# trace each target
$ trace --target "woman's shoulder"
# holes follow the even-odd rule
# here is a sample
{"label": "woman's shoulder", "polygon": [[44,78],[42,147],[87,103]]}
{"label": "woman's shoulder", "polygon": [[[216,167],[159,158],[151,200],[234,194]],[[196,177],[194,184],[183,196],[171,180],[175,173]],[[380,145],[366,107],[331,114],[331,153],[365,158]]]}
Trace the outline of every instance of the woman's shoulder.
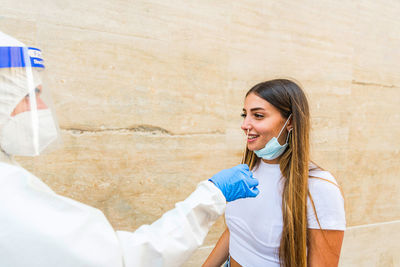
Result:
{"label": "woman's shoulder", "polygon": [[341,189],[337,181],[333,175],[330,172],[319,167],[315,166],[316,167],[310,168],[309,173],[308,185],[311,192],[314,191],[321,192],[321,193],[329,191],[335,194],[340,193],[338,194],[342,195]]}
{"label": "woman's shoulder", "polygon": [[310,163],[309,168],[309,183],[317,182],[321,182],[324,181],[335,185],[338,186],[338,183],[335,178],[329,171],[325,170],[322,168],[313,163]]}
{"label": "woman's shoulder", "polygon": [[[308,224],[309,222],[308,228],[319,229],[321,224],[322,229],[343,230],[345,229],[346,222],[345,222],[344,199],[343,194],[337,181],[333,175],[328,171],[314,165],[314,168],[310,168],[309,172],[308,187],[309,191],[308,208]],[[318,219],[315,218],[315,213],[318,214]]]}

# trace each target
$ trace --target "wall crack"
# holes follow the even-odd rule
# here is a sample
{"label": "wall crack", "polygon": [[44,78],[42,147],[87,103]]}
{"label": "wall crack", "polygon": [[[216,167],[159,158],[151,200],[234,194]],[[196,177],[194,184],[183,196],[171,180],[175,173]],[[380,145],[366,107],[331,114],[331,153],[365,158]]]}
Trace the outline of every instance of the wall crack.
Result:
{"label": "wall crack", "polygon": [[365,82],[354,80],[352,80],[352,84],[362,85],[367,86],[376,86],[388,88],[400,88],[400,87],[399,87],[395,85],[390,85],[378,83]]}
{"label": "wall crack", "polygon": [[60,127],[62,131],[66,132],[75,136],[80,135],[90,134],[105,133],[135,133],[147,135],[168,136],[185,136],[208,135],[224,135],[225,132],[217,130],[216,131],[204,132],[177,133],[174,133],[164,128],[156,126],[150,125],[138,125],[133,127],[109,128],[81,128],[77,127],[65,128]]}

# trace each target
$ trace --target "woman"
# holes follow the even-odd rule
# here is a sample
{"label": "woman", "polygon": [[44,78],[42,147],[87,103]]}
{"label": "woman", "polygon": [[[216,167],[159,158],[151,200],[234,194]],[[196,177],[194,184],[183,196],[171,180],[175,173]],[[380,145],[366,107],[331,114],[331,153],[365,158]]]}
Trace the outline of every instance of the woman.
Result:
{"label": "woman", "polygon": [[238,200],[227,204],[225,215],[227,227],[203,266],[220,266],[229,257],[231,267],[242,266],[248,267],[259,266],[337,266],[345,228],[345,218],[343,197],[335,179],[330,173],[311,163],[309,138],[310,124],[309,108],[304,92],[295,82],[285,79],[277,79],[258,84],[249,90],[246,96],[242,115],[244,119],[242,128],[248,135],[245,161],[259,181],[260,194],[254,199]]}

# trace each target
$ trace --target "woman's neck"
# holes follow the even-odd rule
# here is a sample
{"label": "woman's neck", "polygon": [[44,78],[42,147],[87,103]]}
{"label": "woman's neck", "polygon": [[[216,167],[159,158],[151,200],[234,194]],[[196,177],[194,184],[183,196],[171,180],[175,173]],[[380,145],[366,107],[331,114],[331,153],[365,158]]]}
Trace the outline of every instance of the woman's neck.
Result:
{"label": "woman's neck", "polygon": [[278,158],[271,160],[262,159],[263,162],[269,164],[279,164],[280,158],[279,156]]}

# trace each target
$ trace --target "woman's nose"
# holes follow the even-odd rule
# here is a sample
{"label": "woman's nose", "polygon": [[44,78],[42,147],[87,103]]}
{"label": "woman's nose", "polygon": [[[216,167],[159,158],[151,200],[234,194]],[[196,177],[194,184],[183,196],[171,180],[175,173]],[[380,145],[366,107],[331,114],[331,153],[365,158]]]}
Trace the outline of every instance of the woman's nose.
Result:
{"label": "woman's nose", "polygon": [[241,129],[246,132],[251,129],[251,125],[249,123],[246,119],[244,119],[242,125],[241,124]]}

